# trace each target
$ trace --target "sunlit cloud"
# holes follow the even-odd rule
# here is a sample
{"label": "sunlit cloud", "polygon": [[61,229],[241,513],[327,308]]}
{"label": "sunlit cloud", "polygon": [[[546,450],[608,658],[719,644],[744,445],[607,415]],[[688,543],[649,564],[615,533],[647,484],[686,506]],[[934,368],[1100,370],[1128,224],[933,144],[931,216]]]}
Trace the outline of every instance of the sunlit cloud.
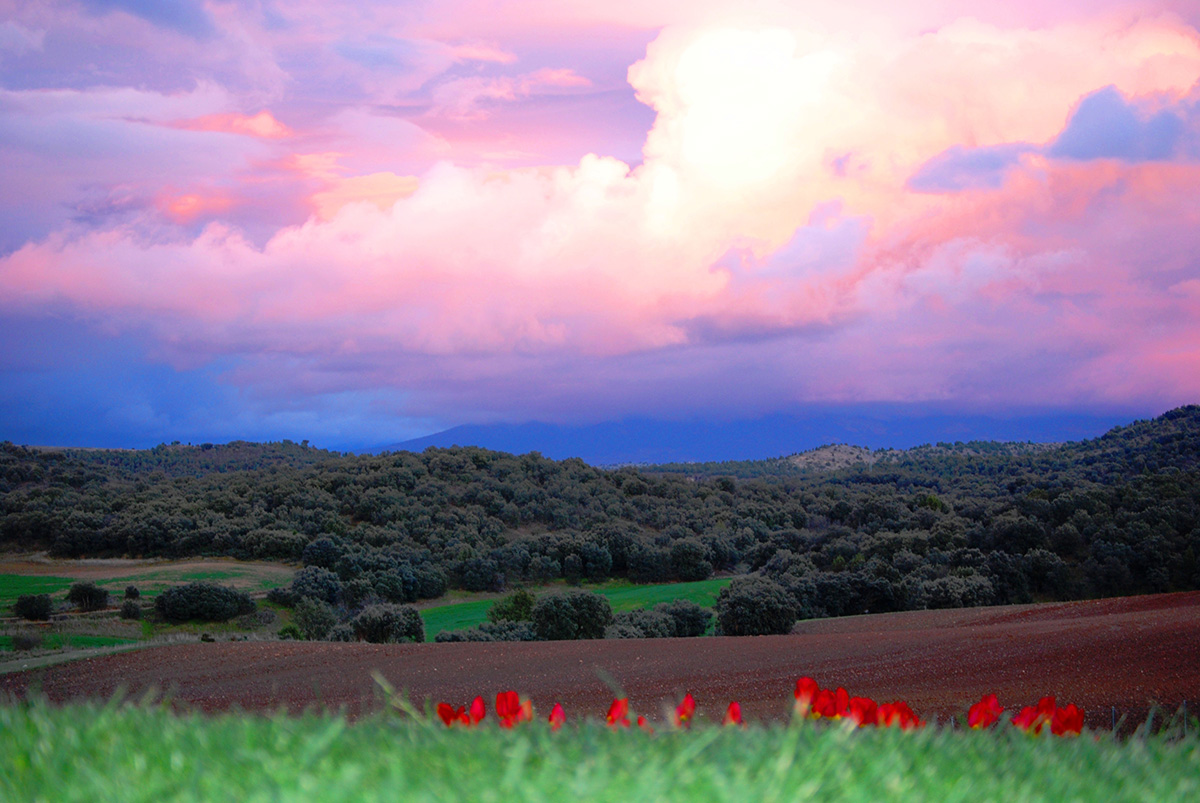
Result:
{"label": "sunlit cloud", "polygon": [[[0,165],[31,188],[38,225],[21,222],[0,259],[0,309],[29,315],[66,308],[117,331],[143,332],[154,359],[182,367],[235,359],[223,381],[265,394],[395,393],[396,415],[486,419],[679,411],[760,412],[804,401],[931,400],[981,404],[1180,403],[1200,394],[1196,282],[1200,269],[1200,36],[1184,5],[1144,2],[982,4],[931,0],[902,9],[885,4],[585,3],[529,3],[500,21],[485,3],[395,6],[367,3],[339,13],[303,2],[272,15],[205,5],[212,62],[183,88],[144,89],[126,82],[0,90]],[[575,59],[562,41],[591,27],[644,28],[648,47],[617,66]],[[119,13],[182,35],[193,29],[127,3],[91,10],[95,26]],[[605,128],[615,94],[648,110],[639,131]],[[55,29],[21,17],[21,31],[47,30],[38,57],[53,50]],[[614,155],[618,134],[642,143],[640,155]]]}

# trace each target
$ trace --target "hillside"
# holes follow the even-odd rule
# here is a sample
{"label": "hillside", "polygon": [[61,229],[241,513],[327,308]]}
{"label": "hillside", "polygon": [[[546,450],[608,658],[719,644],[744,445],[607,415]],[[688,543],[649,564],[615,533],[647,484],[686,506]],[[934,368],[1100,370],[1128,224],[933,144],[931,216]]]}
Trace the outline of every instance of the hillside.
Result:
{"label": "hillside", "polygon": [[1113,430],[1098,439],[1055,445],[967,442],[882,452],[841,448],[768,461],[600,470],[578,460],[552,461],[534,453],[518,456],[469,447],[355,456],[313,450],[302,444],[233,444],[209,447],[162,447],[144,452],[46,452],[4,444],[0,452],[0,545],[17,550],[46,549],[59,556],[164,556],[219,555],[299,561],[331,569],[342,583],[358,582],[393,600],[439,597],[447,587],[494,591],[526,581],[626,577],[637,582],[704,579],[716,572],[757,571],[788,590],[801,617],[1061,599],[1200,588],[1200,407],[1191,406]]}

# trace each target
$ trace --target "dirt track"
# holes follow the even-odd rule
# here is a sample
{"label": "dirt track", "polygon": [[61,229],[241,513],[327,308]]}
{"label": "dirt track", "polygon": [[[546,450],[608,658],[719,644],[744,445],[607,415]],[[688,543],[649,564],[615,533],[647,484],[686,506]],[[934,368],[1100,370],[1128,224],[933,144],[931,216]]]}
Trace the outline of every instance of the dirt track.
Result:
{"label": "dirt track", "polygon": [[1005,707],[1029,704],[1045,693],[1086,707],[1089,727],[1109,727],[1113,710],[1139,723],[1153,703],[1173,711],[1186,699],[1192,712],[1200,708],[1200,592],[1071,603],[903,613],[804,622],[793,636],[570,642],[387,645],[274,642],[197,643],[148,649],[0,676],[0,692],[22,695],[35,686],[53,700],[110,695],[122,686],[135,695],[152,688],[171,690],[177,703],[202,710],[302,708],[315,705],[361,712],[379,706],[372,670],[379,670],[397,688],[407,688],[412,699],[465,703],[478,692],[490,700],[498,691],[512,687],[531,697],[542,712],[561,700],[570,715],[602,716],[612,693],[599,675],[605,672],[629,694],[633,707],[658,720],[666,703],[692,690],[703,713],[719,717],[729,699],[739,700],[748,719],[781,719],[787,716],[795,678],[801,674],[883,701],[905,699],[926,719],[960,714],[984,693],[996,691]]}

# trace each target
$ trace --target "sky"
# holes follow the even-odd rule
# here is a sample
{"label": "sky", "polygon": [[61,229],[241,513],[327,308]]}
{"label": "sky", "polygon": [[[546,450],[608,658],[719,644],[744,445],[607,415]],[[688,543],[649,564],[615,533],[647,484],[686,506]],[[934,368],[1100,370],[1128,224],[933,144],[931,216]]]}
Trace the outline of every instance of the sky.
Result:
{"label": "sky", "polygon": [[1192,0],[818,0],[429,1],[0,0],[0,439],[58,445],[145,446],[168,440],[301,439],[341,447],[395,442],[458,425],[532,421],[575,424],[630,418],[734,420],[818,406],[892,403],[964,411],[1123,411],[1145,416],[1200,399],[1200,4]]}

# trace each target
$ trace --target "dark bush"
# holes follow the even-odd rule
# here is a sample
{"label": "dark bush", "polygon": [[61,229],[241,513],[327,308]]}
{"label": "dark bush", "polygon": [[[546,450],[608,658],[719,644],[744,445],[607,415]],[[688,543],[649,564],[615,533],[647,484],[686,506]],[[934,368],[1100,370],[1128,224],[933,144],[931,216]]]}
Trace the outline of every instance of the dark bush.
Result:
{"label": "dark bush", "polygon": [[669,556],[672,573],[679,579],[683,581],[696,581],[708,579],[713,574],[713,566],[706,558],[706,551],[703,545],[697,540],[692,537],[674,542],[670,549]]}
{"label": "dark bush", "polygon": [[279,629],[277,636],[283,640],[302,640],[304,637],[300,629],[294,624],[288,624]]}
{"label": "dark bush", "polygon": [[137,600],[140,596],[140,592],[138,588],[132,584],[126,587],[124,594],[124,599],[129,600]]}
{"label": "dark bush", "polygon": [[493,622],[508,621],[513,622],[530,621],[536,600],[536,596],[527,590],[518,590],[495,603],[487,612],[487,619]]}
{"label": "dark bush", "polygon": [[483,632],[478,628],[467,628],[465,629],[450,631],[445,630],[438,632],[434,639],[435,643],[491,642],[497,641],[491,636]]}
{"label": "dark bush", "polygon": [[53,604],[49,594],[42,594],[34,595],[20,595],[13,606],[13,615],[32,621],[45,621],[50,619],[53,608]]}
{"label": "dark bush", "polygon": [[344,548],[335,540],[327,536],[323,536],[311,542],[304,547],[301,557],[302,563],[306,566],[314,566],[332,570],[345,553]]}
{"label": "dark bush", "polygon": [[440,643],[455,642],[496,642],[537,641],[538,637],[531,623],[525,622],[499,621],[501,622],[485,622],[477,627],[451,631],[440,631],[433,641]]}
{"label": "dark bush", "polygon": [[340,599],[343,589],[342,583],[337,574],[327,569],[315,566],[311,566],[300,569],[293,577],[291,588],[297,598],[308,597],[319,599],[330,604],[336,604]]}
{"label": "dark bush", "polygon": [[572,585],[577,585],[582,581],[584,565],[582,558],[576,554],[572,553],[565,556],[562,562],[563,575],[567,582]]}
{"label": "dark bush", "polygon": [[547,581],[556,579],[562,575],[562,569],[559,561],[550,556],[538,554],[532,557],[529,566],[529,576],[535,580]]}
{"label": "dark bush", "polygon": [[374,643],[384,643],[406,641],[421,642],[425,640],[423,621],[414,606],[383,603],[364,608],[351,622],[355,638]]}
{"label": "dark bush", "polygon": [[325,640],[333,628],[338,622],[338,618],[333,608],[321,600],[306,597],[299,600],[294,608],[294,623],[304,638],[310,640]]}
{"label": "dark bush", "polygon": [[186,585],[170,588],[159,595],[155,602],[155,608],[165,621],[172,622],[198,621],[221,622],[255,611],[255,604],[246,592],[206,582],[195,582]]}
{"label": "dark bush", "polygon": [[130,620],[140,619],[142,614],[141,607],[138,602],[132,599],[126,599],[122,604],[120,611],[120,618]]}
{"label": "dark bush", "polygon": [[19,632],[12,635],[12,642],[14,651],[28,651],[36,648],[42,645],[43,639],[42,634],[35,632]]}
{"label": "dark bush", "polygon": [[640,629],[628,624],[613,624],[606,627],[604,639],[639,639],[647,637]]}
{"label": "dark bush", "polygon": [[342,589],[342,600],[347,608],[351,610],[360,609],[383,601],[376,592],[374,584],[366,577],[358,577],[343,584]]}
{"label": "dark bush", "polygon": [[282,586],[270,589],[267,593],[266,598],[270,602],[287,607],[294,607],[300,598],[292,589],[290,586]]}
{"label": "dark bush", "polygon": [[690,600],[679,599],[668,603],[660,603],[654,607],[654,611],[667,615],[672,621],[672,635],[676,637],[698,637],[704,635],[713,617],[712,611]]}
{"label": "dark bush", "polygon": [[532,611],[532,619],[535,631],[540,639],[547,640],[595,639],[604,637],[605,628],[614,621],[611,606],[606,598],[593,592],[578,590],[552,593],[539,598]]}
{"label": "dark bush", "polygon": [[332,628],[327,636],[326,640],[333,642],[350,642],[355,640],[354,630],[349,623],[339,623]]}
{"label": "dark bush", "polygon": [[652,610],[640,609],[616,614],[612,624],[606,632],[605,638],[611,637],[608,631],[615,627],[622,633],[617,637],[624,638],[664,638],[674,636],[674,623],[671,617],[666,614]]}
{"label": "dark bush", "polygon": [[440,597],[445,593],[447,586],[446,575],[437,567],[427,563],[414,567],[414,575],[417,587],[417,599],[430,599]]}
{"label": "dark bush", "polygon": [[108,606],[109,600],[109,592],[99,587],[94,583],[89,581],[82,581],[73,584],[70,588],[67,597],[68,601],[77,606],[79,610],[86,612],[100,610]]}
{"label": "dark bush", "polygon": [[787,634],[796,620],[795,601],[785,588],[773,581],[762,577],[737,578],[719,593],[715,607],[722,634],[730,636],[780,634]]}

